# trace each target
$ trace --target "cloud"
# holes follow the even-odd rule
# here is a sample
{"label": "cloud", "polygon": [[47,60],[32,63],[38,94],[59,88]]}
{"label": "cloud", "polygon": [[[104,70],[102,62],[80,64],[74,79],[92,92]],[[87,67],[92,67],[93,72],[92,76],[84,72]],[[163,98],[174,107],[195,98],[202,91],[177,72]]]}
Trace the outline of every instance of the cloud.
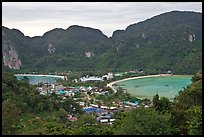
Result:
{"label": "cloud", "polygon": [[47,31],[51,30],[55,28],[62,28],[66,29],[71,25],[79,25],[100,29],[103,33],[110,37],[114,30],[121,29],[125,29],[128,25],[142,21],[165,12],[168,12],[174,10],[186,10],[191,11],[202,12],[202,2],[53,2],[2,2],[2,24],[8,27],[16,28],[22,31],[26,35],[32,36],[37,35],[42,35]]}

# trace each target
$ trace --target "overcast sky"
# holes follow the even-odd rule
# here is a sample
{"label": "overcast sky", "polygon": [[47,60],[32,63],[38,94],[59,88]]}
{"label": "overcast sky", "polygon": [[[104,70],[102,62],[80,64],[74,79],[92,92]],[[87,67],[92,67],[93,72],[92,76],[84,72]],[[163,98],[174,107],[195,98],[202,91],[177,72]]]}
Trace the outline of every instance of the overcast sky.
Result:
{"label": "overcast sky", "polygon": [[173,10],[202,12],[202,2],[58,2],[60,3],[54,2],[2,2],[2,25],[11,29],[14,28],[18,29],[22,32],[27,36],[42,36],[46,32],[55,28],[61,28],[66,29],[72,25],[77,25],[99,29],[107,36],[110,37],[114,31],[120,29],[124,29],[131,24],[140,22],[159,14]]}

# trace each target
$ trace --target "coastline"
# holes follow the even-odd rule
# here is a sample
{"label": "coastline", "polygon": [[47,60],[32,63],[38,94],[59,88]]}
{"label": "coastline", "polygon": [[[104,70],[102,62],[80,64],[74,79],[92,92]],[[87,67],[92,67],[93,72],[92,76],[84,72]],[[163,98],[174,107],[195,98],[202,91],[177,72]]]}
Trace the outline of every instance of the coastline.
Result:
{"label": "coastline", "polygon": [[112,82],[107,84],[107,87],[110,87],[115,93],[118,91],[113,88],[113,84],[117,84],[116,83],[128,80],[136,79],[145,78],[153,77],[164,76],[174,76],[171,74],[157,74],[159,75],[154,75],[140,76],[136,77],[126,78],[121,80],[115,81]]}
{"label": "coastline", "polygon": [[57,78],[55,77],[63,79],[64,81],[66,78],[66,76],[52,75],[46,75],[38,74],[40,75],[34,74],[15,74],[15,76],[42,76],[49,77],[53,77]]}

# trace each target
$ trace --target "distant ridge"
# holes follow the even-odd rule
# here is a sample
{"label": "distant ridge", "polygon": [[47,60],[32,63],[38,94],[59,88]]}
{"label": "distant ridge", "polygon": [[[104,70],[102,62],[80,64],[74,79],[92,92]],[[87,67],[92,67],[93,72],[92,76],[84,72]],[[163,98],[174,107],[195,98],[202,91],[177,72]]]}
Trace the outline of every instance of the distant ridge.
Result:
{"label": "distant ridge", "polygon": [[109,71],[141,70],[160,72],[162,73],[170,70],[174,73],[179,74],[193,74],[202,68],[202,13],[187,11],[173,11],[164,13],[134,24],[129,25],[125,30],[116,30],[110,38],[103,34],[101,30],[77,25],[69,26],[66,30],[59,28],[54,29],[44,33],[43,36],[32,37],[27,37],[20,31],[16,29],[12,29],[2,26],[2,55],[3,53],[2,68],[5,71],[45,71],[49,72],[62,71],[79,71],[87,70],[94,71],[98,70]]}

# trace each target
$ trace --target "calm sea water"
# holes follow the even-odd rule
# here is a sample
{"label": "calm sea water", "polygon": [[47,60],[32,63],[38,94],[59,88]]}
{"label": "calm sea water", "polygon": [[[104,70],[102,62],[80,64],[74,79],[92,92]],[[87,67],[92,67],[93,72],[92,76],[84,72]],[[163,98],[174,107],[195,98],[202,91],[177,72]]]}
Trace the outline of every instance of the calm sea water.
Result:
{"label": "calm sea water", "polygon": [[[29,79],[29,83],[32,84],[37,84],[43,82],[41,83],[45,83],[56,84],[57,79],[61,79],[57,77],[42,76],[27,76]],[[24,76],[16,76],[18,80],[20,80],[24,78]]]}
{"label": "calm sea water", "polygon": [[160,97],[163,96],[164,96],[170,99],[175,97],[178,93],[181,90],[188,85],[191,84],[191,80],[192,76],[188,75],[182,75],[178,76],[162,76],[146,78],[136,79],[119,82],[116,84],[119,85],[114,87],[116,90],[119,86],[123,88],[123,89],[127,89],[127,92],[131,94],[140,98],[147,98],[152,99],[155,94],[158,93]]}

